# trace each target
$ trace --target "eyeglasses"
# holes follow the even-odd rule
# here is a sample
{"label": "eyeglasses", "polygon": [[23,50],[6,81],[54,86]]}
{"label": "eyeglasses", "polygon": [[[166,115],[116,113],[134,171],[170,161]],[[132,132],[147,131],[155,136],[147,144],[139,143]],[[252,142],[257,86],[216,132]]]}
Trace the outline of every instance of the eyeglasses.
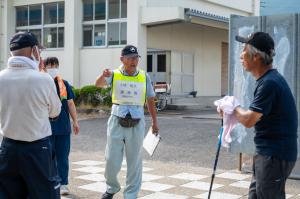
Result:
{"label": "eyeglasses", "polygon": [[136,61],[140,59],[140,57],[138,56],[132,57],[128,57],[124,56],[124,58],[130,61]]}

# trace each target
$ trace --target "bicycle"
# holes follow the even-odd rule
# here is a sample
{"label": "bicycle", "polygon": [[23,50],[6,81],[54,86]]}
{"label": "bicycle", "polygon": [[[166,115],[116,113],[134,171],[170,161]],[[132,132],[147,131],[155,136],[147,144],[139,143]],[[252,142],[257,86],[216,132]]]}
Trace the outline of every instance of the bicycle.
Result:
{"label": "bicycle", "polygon": [[170,90],[170,86],[167,84],[155,84],[154,86],[154,90],[156,94],[155,101],[156,107],[158,111],[162,111],[166,109],[167,107],[170,94],[169,92]]}

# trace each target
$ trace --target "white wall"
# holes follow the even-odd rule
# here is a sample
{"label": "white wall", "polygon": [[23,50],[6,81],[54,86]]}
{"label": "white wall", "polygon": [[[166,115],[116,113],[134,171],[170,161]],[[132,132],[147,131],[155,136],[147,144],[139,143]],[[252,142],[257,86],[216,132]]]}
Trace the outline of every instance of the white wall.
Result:
{"label": "white wall", "polygon": [[92,84],[94,84],[97,76],[101,74],[105,68],[114,69],[121,65],[120,58],[122,48],[113,48],[105,49],[107,48],[99,49],[92,49],[94,48],[88,49],[89,48],[80,50],[80,78],[81,86]]}
{"label": "white wall", "polygon": [[[194,86],[197,91],[199,96],[221,96],[221,45],[222,41],[227,42],[228,31],[204,26],[185,23],[177,23],[179,24],[174,24],[151,27],[148,28],[148,48],[160,49],[165,50],[185,52],[194,54],[195,71],[194,82]],[[172,69],[172,62],[171,64],[171,71]]]}

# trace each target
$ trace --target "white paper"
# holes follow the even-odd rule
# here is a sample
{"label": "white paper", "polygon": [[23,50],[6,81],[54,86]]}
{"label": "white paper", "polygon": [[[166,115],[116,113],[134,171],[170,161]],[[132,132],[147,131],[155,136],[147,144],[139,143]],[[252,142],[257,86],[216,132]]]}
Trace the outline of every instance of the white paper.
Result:
{"label": "white paper", "polygon": [[158,145],[161,138],[159,134],[156,134],[158,135],[152,133],[152,128],[150,127],[146,136],[144,139],[143,144],[144,149],[148,152],[150,156],[152,156],[157,146]]}

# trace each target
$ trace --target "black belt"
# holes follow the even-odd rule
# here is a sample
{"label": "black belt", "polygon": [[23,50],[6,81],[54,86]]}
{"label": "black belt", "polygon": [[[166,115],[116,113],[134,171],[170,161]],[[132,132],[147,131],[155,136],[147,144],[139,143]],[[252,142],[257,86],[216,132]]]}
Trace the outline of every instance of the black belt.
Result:
{"label": "black belt", "polygon": [[132,118],[130,113],[129,113],[124,117],[126,118],[123,118],[119,117],[119,123],[122,127],[126,128],[130,128],[134,127],[139,123],[140,119],[134,119]]}
{"label": "black belt", "polygon": [[36,143],[44,141],[49,140],[49,139],[48,135],[47,137],[39,139],[40,140],[30,141],[25,141],[10,139],[12,138],[3,137],[3,141],[10,143],[26,144],[29,144]]}

